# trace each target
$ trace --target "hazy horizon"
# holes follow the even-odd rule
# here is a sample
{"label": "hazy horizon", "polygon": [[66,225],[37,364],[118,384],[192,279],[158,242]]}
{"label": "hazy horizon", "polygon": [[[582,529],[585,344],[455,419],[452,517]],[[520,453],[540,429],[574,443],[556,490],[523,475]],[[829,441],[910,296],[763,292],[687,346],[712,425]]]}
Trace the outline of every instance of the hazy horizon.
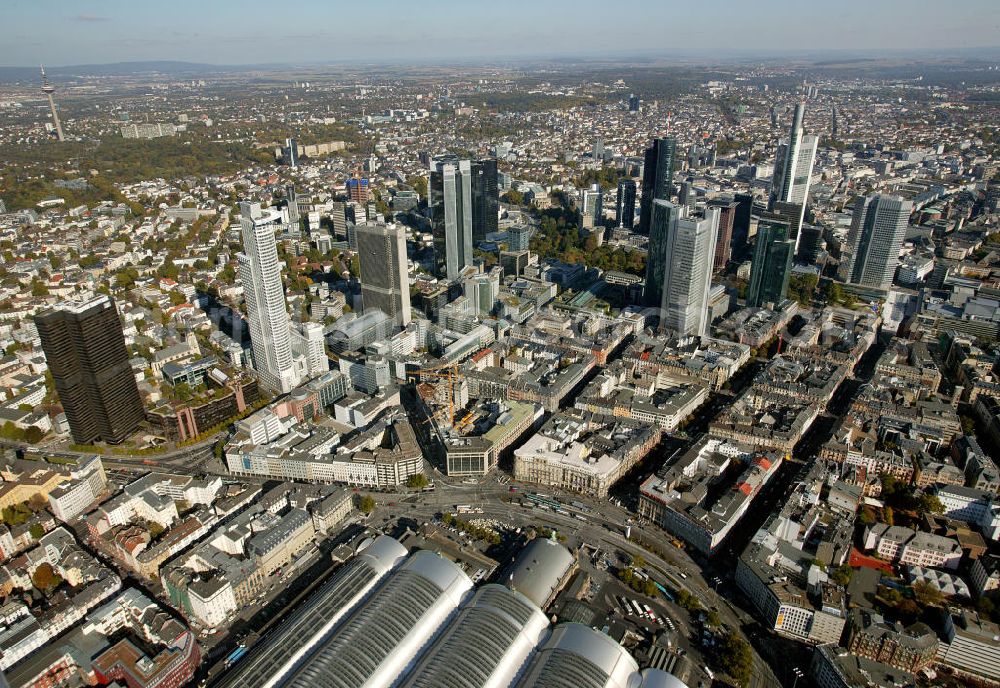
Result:
{"label": "hazy horizon", "polygon": [[161,6],[114,0],[51,1],[11,0],[6,9],[6,39],[0,47],[0,64],[11,67],[110,64],[122,62],[175,61],[225,66],[326,64],[330,63],[471,62],[495,60],[635,58],[648,59],[752,59],[758,57],[884,54],[940,55],[1000,50],[1000,5],[993,0],[956,0],[943,6],[928,0],[886,0],[876,3],[846,0],[836,5],[803,4],[784,0],[764,0],[753,5],[722,0],[701,2],[623,0],[610,6],[595,0],[509,1],[498,6],[448,0],[430,0],[420,5],[394,0],[366,4],[294,0],[278,6],[253,0],[200,3],[189,0],[175,0],[166,14]]}

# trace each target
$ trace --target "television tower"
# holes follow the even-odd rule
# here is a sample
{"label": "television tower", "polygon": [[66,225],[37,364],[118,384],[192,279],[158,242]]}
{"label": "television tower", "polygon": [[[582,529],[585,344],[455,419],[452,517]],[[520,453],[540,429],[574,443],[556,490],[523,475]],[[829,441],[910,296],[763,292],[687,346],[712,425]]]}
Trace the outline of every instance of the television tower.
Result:
{"label": "television tower", "polygon": [[55,89],[48,81],[44,70],[44,66],[41,66],[41,71],[42,85],[41,89],[47,96],[58,141],[64,141],[64,137],[59,118],[57,112],[53,96]]}

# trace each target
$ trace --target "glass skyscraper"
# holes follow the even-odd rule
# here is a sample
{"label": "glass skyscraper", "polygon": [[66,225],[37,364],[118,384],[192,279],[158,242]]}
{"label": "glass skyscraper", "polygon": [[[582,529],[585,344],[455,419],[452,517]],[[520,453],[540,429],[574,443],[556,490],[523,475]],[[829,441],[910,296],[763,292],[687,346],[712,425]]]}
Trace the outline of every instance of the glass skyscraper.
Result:
{"label": "glass skyscraper", "polygon": [[789,238],[789,223],[776,219],[760,219],[752,261],[750,280],[746,300],[748,306],[761,307],[768,303],[778,303],[786,299],[790,278],[793,258],[795,251],[794,241]]}
{"label": "glass skyscraper", "polygon": [[672,138],[662,138],[654,140],[652,144],[645,152],[642,185],[642,194],[640,210],[640,227],[639,231],[647,235],[651,233],[651,228],[653,205],[654,200],[659,199],[669,201],[672,193],[673,166],[676,148],[676,140]]}
{"label": "glass skyscraper", "polygon": [[878,194],[855,199],[855,207],[844,253],[841,261],[839,277],[846,282],[885,289],[890,286],[899,263],[899,253],[913,207],[913,203],[898,196]]}

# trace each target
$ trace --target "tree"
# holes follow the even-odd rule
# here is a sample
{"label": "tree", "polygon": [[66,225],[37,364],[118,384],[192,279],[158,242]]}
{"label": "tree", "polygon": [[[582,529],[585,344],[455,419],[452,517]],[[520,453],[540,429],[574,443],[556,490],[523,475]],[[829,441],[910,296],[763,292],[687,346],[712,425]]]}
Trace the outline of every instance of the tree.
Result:
{"label": "tree", "polygon": [[943,600],[943,595],[941,591],[926,581],[919,581],[912,586],[914,597],[919,605],[923,607],[933,607],[940,606]]}
{"label": "tree", "polygon": [[853,569],[849,564],[845,564],[838,567],[832,572],[831,577],[834,582],[842,586],[848,585],[853,575]]}
{"label": "tree", "polygon": [[422,473],[409,476],[406,482],[407,487],[413,489],[422,489],[428,486],[428,478]]}
{"label": "tree", "polygon": [[745,640],[733,633],[728,633],[716,648],[715,659],[717,667],[733,678],[742,686],[746,686],[751,678],[753,667],[753,656],[751,648]]}
{"label": "tree", "polygon": [[643,568],[646,566],[646,562],[644,558],[641,554],[638,554],[633,557],[632,562],[632,566],[635,568]]}
{"label": "tree", "polygon": [[62,579],[49,563],[46,562],[39,565],[35,570],[32,576],[32,584],[39,590],[46,594],[58,586],[62,581]]}
{"label": "tree", "polygon": [[368,515],[373,511],[376,505],[374,498],[369,495],[361,495],[358,500],[358,508],[363,514]]}
{"label": "tree", "polygon": [[45,535],[45,530],[43,526],[39,523],[33,523],[29,529],[29,533],[35,541],[39,540]]}
{"label": "tree", "polygon": [[917,512],[924,513],[930,512],[939,514],[944,512],[944,507],[940,500],[936,495],[932,495],[927,493],[922,493],[917,500]]}
{"label": "tree", "polygon": [[891,526],[894,525],[894,513],[892,507],[887,506],[883,511],[883,519],[885,523]]}
{"label": "tree", "polygon": [[710,627],[714,628],[718,628],[721,624],[721,618],[717,611],[711,610],[708,614],[706,618],[706,624]]}

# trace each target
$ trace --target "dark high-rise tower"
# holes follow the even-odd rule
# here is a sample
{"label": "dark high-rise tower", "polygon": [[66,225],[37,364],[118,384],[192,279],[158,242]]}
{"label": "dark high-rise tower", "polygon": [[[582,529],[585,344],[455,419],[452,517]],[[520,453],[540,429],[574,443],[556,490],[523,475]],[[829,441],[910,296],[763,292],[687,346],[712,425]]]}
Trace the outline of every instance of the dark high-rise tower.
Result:
{"label": "dark high-rise tower", "polygon": [[635,181],[630,179],[620,179],[618,185],[616,211],[616,222],[619,227],[630,229],[634,228],[635,213],[636,191],[637,187]]}
{"label": "dark high-rise tower", "polygon": [[789,238],[790,229],[788,223],[779,219],[761,219],[758,228],[752,263],[750,281],[747,292],[747,305],[758,307],[770,303],[778,303],[785,299],[790,279],[792,262],[795,251],[795,241]]}
{"label": "dark high-rise tower", "polygon": [[472,235],[474,245],[479,242],[485,240],[487,235],[498,231],[499,202],[497,161],[493,157],[471,162],[472,181],[471,185],[472,203]]}
{"label": "dark high-rise tower", "polygon": [[114,444],[122,442],[140,426],[146,416],[129,359],[122,328],[114,302],[110,297],[102,295],[84,302],[67,303],[37,315],[35,321],[49,368],[69,423],[74,443],[88,444],[98,440]]}
{"label": "dark high-rise tower", "polygon": [[713,267],[714,272],[724,269],[731,256],[731,246],[734,223],[738,206],[737,201],[717,201],[710,204],[714,207],[718,207],[720,212],[719,226],[717,235]]}
{"label": "dark high-rise tower", "polygon": [[407,274],[406,232],[402,225],[368,222],[355,226],[361,275],[361,292],[364,311],[378,309],[390,317],[396,325],[407,326],[411,321],[409,287]]}
{"label": "dark high-rise tower", "polygon": [[472,170],[469,160],[460,160],[455,156],[448,156],[434,160],[430,175],[429,196],[436,268],[439,277],[454,280],[459,278],[463,270],[473,265],[472,205]]}
{"label": "dark high-rise tower", "polygon": [[640,232],[648,235],[650,231],[653,203],[656,198],[669,201],[672,193],[672,179],[676,142],[675,138],[661,138],[654,140],[651,146],[645,151],[640,216]]}

